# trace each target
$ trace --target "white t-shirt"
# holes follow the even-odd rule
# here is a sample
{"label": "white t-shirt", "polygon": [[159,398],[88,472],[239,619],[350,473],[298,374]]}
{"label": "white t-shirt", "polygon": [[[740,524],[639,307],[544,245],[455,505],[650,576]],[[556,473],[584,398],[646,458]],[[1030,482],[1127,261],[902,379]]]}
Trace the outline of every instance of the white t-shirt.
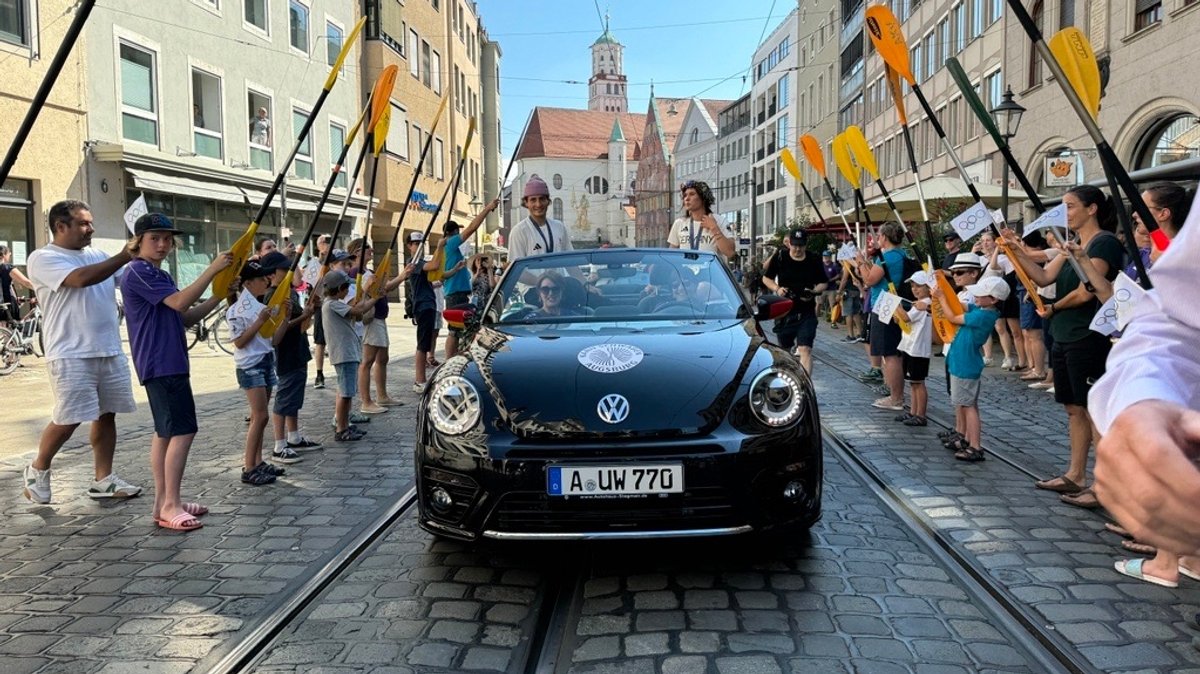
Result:
{"label": "white t-shirt", "polygon": [[[667,238],[668,244],[684,249],[700,250],[719,253],[711,233],[704,229],[700,221],[694,220],[689,216],[677,219],[673,224]],[[736,241],[732,228],[721,215],[713,214],[716,223],[725,236]]]}
{"label": "white t-shirt", "polygon": [[536,226],[528,216],[512,229],[508,239],[509,261],[513,262],[526,257],[554,252],[568,251],[573,250],[569,234],[564,224],[560,221],[548,218],[545,226]]}
{"label": "white t-shirt", "polygon": [[107,260],[109,256],[95,249],[70,250],[51,243],[31,253],[27,261],[28,274],[34,285],[35,293],[44,313],[42,332],[44,338],[46,359],[110,357],[122,354],[118,312],[115,299],[115,283],[112,277],[90,286],[79,288],[66,287],[61,284],[72,271]]}
{"label": "white t-shirt", "polygon": [[[243,289],[235,302],[226,312],[226,316],[230,329],[231,338],[236,341],[256,320],[262,310],[266,307],[247,290]],[[234,355],[236,368],[244,369],[256,364],[267,354],[272,352],[272,345],[270,340],[256,334],[243,348],[235,348]]]}
{"label": "white t-shirt", "polygon": [[913,308],[906,311],[912,329],[907,333],[903,333],[897,349],[915,358],[930,358],[932,354],[932,320],[929,312],[921,309]]}

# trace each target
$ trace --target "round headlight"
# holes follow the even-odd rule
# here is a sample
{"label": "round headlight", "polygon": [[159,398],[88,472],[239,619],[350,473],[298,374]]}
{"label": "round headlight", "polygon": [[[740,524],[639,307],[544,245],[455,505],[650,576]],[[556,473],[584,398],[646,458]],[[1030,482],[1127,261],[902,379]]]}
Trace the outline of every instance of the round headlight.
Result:
{"label": "round headlight", "polygon": [[447,435],[459,435],[471,429],[478,423],[481,413],[480,397],[475,387],[465,378],[458,376],[448,376],[438,381],[435,385],[430,397],[428,408],[431,420],[438,431]]}
{"label": "round headlight", "polygon": [[788,425],[796,421],[804,410],[804,397],[800,382],[792,375],[784,371],[772,368],[762,372],[753,381],[750,388],[750,406],[757,418],[770,427],[780,427]]}

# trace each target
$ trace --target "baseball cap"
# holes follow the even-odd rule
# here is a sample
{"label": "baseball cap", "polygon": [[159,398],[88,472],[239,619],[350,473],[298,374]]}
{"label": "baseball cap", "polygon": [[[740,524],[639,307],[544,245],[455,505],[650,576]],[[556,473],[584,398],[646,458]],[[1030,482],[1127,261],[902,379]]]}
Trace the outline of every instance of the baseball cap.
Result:
{"label": "baseball cap", "polygon": [[923,270],[921,270],[914,273],[907,281],[910,283],[926,286],[930,285],[932,281],[931,275]]}
{"label": "baseball cap", "polygon": [[173,234],[180,234],[181,230],[176,229],[173,223],[169,217],[160,213],[146,213],[141,216],[135,221],[134,230],[134,235],[140,235],[149,231],[156,231],[169,232]]}
{"label": "baseball cap", "polygon": [[443,226],[442,232],[444,236],[448,236],[452,235],[461,229],[461,226],[456,222],[452,220],[448,220]]}
{"label": "baseball cap", "polygon": [[945,241],[957,240],[961,240],[961,236],[955,231],[951,230],[943,234],[942,238],[944,242]]}
{"label": "baseball cap", "polygon": [[982,257],[973,253],[967,252],[957,254],[950,269],[982,269],[984,265]]}
{"label": "baseball cap", "polygon": [[337,289],[350,283],[349,276],[344,272],[340,270],[332,270],[325,275],[322,282],[325,290]]}
{"label": "baseball cap", "polygon": [[832,257],[834,253],[828,250],[827,250],[822,252],[822,257]]}
{"label": "baseball cap", "polygon": [[788,236],[791,243],[795,245],[804,245],[807,241],[807,233],[802,229],[792,229]]}
{"label": "baseball cap", "polygon": [[263,266],[261,261],[251,260],[241,269],[239,276],[243,281],[266,277],[273,273],[273,269],[268,269]]}
{"label": "baseball cap", "polygon": [[290,265],[290,261],[287,256],[277,250],[269,252],[258,260],[258,264],[263,268],[272,272],[279,269],[287,269]]}
{"label": "baseball cap", "polygon": [[1010,289],[1007,283],[1000,277],[993,276],[989,277],[985,277],[975,284],[966,286],[965,290],[973,296],[977,297],[990,296],[1000,301],[1006,300],[1009,297]]}
{"label": "baseball cap", "polygon": [[331,263],[343,261],[348,259],[352,256],[346,251],[341,249],[333,249],[329,255],[329,262]]}
{"label": "baseball cap", "polygon": [[410,243],[419,243],[423,241],[423,233],[414,231],[408,234],[406,241]]}

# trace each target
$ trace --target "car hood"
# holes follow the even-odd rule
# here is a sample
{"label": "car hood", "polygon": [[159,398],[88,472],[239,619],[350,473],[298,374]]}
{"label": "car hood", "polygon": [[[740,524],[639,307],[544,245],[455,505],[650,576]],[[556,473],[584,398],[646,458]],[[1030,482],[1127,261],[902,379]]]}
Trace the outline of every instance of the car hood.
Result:
{"label": "car hood", "polygon": [[[482,328],[471,343],[470,357],[476,364],[486,392],[496,404],[499,422],[521,438],[563,439],[578,435],[608,437],[665,436],[707,433],[723,420],[747,371],[763,342],[752,321],[741,321],[711,321],[685,326],[637,328],[596,326],[593,330],[562,329]],[[627,417],[618,421],[601,419],[600,401],[615,394],[628,401]]]}

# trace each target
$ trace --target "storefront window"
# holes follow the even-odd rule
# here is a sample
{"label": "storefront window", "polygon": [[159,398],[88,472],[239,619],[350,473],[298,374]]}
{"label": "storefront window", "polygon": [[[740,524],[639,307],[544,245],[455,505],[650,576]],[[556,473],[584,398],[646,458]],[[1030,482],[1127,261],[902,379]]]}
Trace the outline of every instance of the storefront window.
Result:
{"label": "storefront window", "polygon": [[34,245],[33,228],[33,216],[31,196],[31,183],[23,180],[11,179],[5,182],[0,192],[0,244],[8,247],[13,253],[13,265],[24,268],[26,257],[32,250]]}
{"label": "storefront window", "polygon": [[1186,114],[1176,116],[1163,120],[1148,133],[1138,156],[1138,168],[1150,168],[1186,159],[1200,157],[1200,118]]}

